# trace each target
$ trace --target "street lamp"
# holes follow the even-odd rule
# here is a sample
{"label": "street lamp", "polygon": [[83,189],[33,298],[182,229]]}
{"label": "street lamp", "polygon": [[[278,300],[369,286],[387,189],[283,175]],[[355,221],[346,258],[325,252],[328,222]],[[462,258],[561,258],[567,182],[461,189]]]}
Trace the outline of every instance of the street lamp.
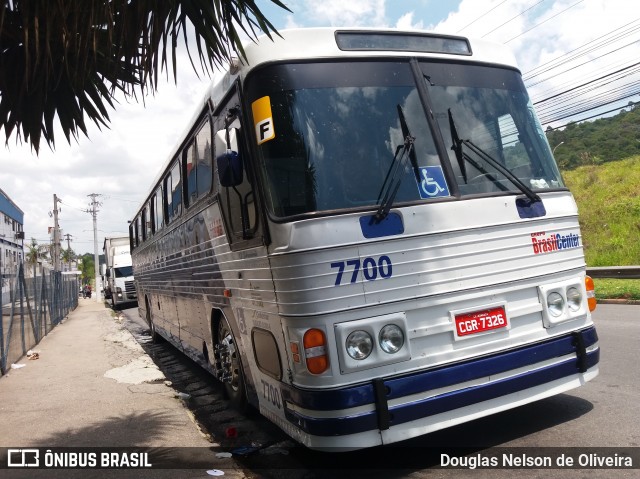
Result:
{"label": "street lamp", "polygon": [[565,141],[563,141],[559,143],[553,148],[552,153],[553,156],[555,154],[555,150],[560,146],[565,143],[563,142]]}

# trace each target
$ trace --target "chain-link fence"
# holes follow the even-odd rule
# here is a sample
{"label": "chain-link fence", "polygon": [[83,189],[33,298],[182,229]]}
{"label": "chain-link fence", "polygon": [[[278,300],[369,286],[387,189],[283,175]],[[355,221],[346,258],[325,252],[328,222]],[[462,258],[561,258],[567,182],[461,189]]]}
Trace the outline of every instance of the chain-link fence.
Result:
{"label": "chain-link fence", "polygon": [[4,274],[1,279],[2,289],[2,321],[0,321],[0,373],[4,374],[19,359],[25,355],[47,334],[66,317],[69,312],[77,307],[80,284],[78,276],[54,272],[38,266],[31,267],[20,264],[16,272],[12,274]]}

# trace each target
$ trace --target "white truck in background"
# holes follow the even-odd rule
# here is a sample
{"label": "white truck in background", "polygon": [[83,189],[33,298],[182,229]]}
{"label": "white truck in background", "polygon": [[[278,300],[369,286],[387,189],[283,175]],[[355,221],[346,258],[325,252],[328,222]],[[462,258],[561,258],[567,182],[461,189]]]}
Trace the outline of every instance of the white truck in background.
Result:
{"label": "white truck in background", "polygon": [[114,309],[122,309],[126,303],[128,308],[137,305],[137,292],[135,287],[130,250],[129,236],[122,237],[109,237],[105,238],[103,248],[105,259],[103,278],[105,300],[110,300]]}

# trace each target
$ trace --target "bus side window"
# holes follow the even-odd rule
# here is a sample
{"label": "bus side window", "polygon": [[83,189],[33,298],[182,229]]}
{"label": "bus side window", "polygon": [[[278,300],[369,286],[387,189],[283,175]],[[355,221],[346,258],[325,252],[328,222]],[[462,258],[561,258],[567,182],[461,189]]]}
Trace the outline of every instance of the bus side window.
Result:
{"label": "bus side window", "polygon": [[141,225],[140,216],[135,217],[134,230],[135,245],[138,246],[141,244],[140,237]]}
{"label": "bus side window", "polygon": [[186,178],[186,201],[185,206],[188,207],[196,201],[198,196],[197,189],[195,161],[195,142],[191,141],[185,149],[183,153],[183,160],[186,164],[184,169]]}
{"label": "bus side window", "polygon": [[181,212],[182,200],[182,187],[180,171],[180,161],[176,161],[173,165],[165,180],[166,203],[167,209],[166,222],[168,225],[171,221],[179,216]]}
{"label": "bus side window", "polygon": [[153,235],[152,220],[151,203],[150,201],[144,211],[144,216],[145,218],[144,223],[145,235],[145,239],[148,239]]}
{"label": "bus side window", "polygon": [[130,251],[133,251],[136,247],[134,233],[134,223],[130,223],[129,226],[129,231],[130,247]]}
{"label": "bus side window", "polygon": [[212,158],[211,129],[209,120],[207,118],[185,150],[184,155],[186,183],[186,192],[187,206],[189,206],[199,199],[205,196],[211,190],[212,180]]}
{"label": "bus side window", "polygon": [[142,238],[141,238],[143,242],[149,237],[146,227],[146,226],[148,219],[147,207],[144,207],[141,214],[142,221],[142,225],[141,234]]}
{"label": "bus side window", "polygon": [[196,177],[198,197],[202,197],[210,192],[212,184],[213,172],[212,160],[213,156],[213,148],[211,134],[211,126],[208,117],[196,136],[195,150],[196,156]]}
{"label": "bus side window", "polygon": [[151,201],[151,208],[152,212],[151,214],[154,220],[153,223],[153,231],[157,232],[162,229],[163,225],[163,220],[162,195],[162,189],[160,186],[153,195]]}

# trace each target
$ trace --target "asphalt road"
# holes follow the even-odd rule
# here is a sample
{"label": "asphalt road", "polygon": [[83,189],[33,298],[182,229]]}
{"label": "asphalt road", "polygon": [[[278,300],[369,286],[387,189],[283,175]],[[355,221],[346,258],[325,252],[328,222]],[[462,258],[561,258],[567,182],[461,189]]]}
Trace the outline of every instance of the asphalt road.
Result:
{"label": "asphalt road", "polygon": [[[640,338],[640,307],[625,305],[599,305],[594,315],[601,346],[600,374],[595,380],[578,389],[522,407],[391,446],[350,453],[318,453],[296,446],[266,420],[258,416],[243,418],[224,408],[220,391],[201,369],[182,359],[180,353],[168,345],[150,351],[152,356],[163,357],[169,368],[159,364],[167,376],[176,378],[175,386],[201,390],[192,401],[187,403],[202,428],[224,447],[237,451],[238,446],[255,446],[251,454],[233,454],[248,476],[265,477],[321,477],[454,478],[462,477],[507,479],[517,473],[518,477],[539,478],[640,478],[640,370],[638,366]],[[441,468],[442,454],[452,457],[486,457],[503,453],[540,458],[564,454],[577,460],[583,454],[615,458],[633,455],[635,469],[602,469],[588,464],[574,469],[533,467],[528,469],[478,468]],[[137,316],[137,310],[125,310],[134,334],[145,335],[145,325]],[[252,431],[248,437],[224,438],[228,427],[237,425],[239,431]],[[259,454],[269,448],[274,454]],[[211,389],[197,385],[212,384]]]}

